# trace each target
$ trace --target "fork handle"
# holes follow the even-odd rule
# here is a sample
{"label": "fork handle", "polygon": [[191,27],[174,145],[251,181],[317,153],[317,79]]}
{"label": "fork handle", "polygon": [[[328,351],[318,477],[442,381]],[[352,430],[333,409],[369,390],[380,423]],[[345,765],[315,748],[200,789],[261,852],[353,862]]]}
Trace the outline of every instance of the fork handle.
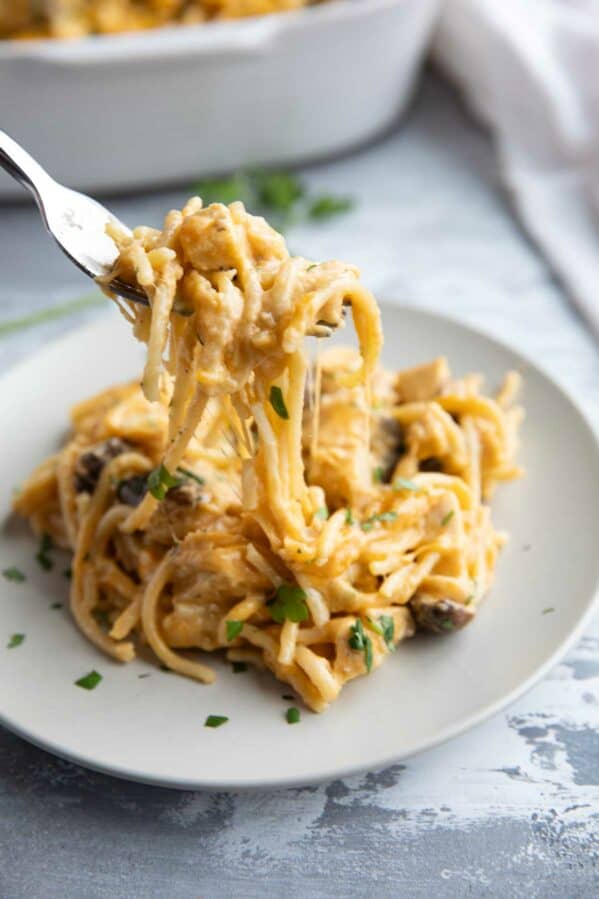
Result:
{"label": "fork handle", "polygon": [[20,145],[7,134],[0,130],[0,166],[10,175],[30,191],[38,201],[43,185],[48,185],[53,180],[28,152],[23,149]]}

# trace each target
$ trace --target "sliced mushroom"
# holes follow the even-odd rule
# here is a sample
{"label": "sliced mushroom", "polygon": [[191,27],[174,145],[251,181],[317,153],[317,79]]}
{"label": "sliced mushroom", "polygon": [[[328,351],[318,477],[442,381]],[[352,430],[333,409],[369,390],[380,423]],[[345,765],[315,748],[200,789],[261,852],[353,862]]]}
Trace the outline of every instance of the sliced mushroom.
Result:
{"label": "sliced mushroom", "polygon": [[130,448],[124,441],[117,438],[109,438],[109,439],[88,450],[80,455],[77,461],[74,474],[75,480],[75,488],[77,493],[93,493],[96,487],[105,464]]}
{"label": "sliced mushroom", "polygon": [[132,507],[137,507],[143,499],[147,491],[147,485],[148,475],[133,475],[118,482],[116,493],[120,502]]}
{"label": "sliced mushroom", "polygon": [[401,425],[395,418],[378,415],[373,421],[371,444],[373,457],[381,467],[381,483],[389,483],[399,459],[406,451],[403,429]]}
{"label": "sliced mushroom", "polygon": [[202,501],[202,487],[195,481],[190,479],[186,479],[179,485],[168,490],[164,502],[175,507],[183,508],[188,507],[192,507]]}
{"label": "sliced mushroom", "polygon": [[475,616],[475,609],[447,598],[440,598],[419,592],[411,601],[410,605],[417,627],[435,632],[440,634],[444,634],[464,628]]}

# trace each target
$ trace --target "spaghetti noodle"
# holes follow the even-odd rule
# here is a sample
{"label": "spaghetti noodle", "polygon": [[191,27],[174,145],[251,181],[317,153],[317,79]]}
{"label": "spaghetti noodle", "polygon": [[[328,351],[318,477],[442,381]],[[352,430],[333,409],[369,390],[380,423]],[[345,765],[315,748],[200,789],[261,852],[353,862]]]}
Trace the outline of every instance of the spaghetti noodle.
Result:
{"label": "spaghetti noodle", "polygon": [[[443,358],[396,374],[377,366],[382,340],[378,307],[354,268],[338,262],[316,263],[289,255],[282,237],[238,203],[206,207],[193,198],[181,212],[169,212],[162,231],[139,227],[131,237],[112,231],[120,253],[113,275],[145,289],[150,308],[119,300],[120,309],[149,348],[142,382],[113,387],[72,409],[72,434],[66,445],[33,473],[14,504],[35,529],[74,551],[70,610],[86,637],[116,659],[128,662],[145,643],[169,669],[208,683],[215,673],[190,650],[225,650],[229,660],[265,666],[293,687],[314,711],[323,711],[349,679],[371,672],[418,626],[444,633],[467,625],[490,585],[504,535],[494,531],[487,502],[499,482],[520,476],[515,457],[521,408],[515,404],[520,378],[510,372],[496,397],[485,396],[478,374],[455,380]],[[345,308],[350,307],[360,350],[334,347],[322,352],[312,368],[304,350],[306,335],[324,337],[343,326]]]}

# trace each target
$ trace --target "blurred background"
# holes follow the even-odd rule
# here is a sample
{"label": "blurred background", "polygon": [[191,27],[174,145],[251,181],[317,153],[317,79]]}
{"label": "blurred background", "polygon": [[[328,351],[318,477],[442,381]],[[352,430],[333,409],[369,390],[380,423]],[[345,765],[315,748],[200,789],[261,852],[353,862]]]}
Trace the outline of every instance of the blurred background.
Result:
{"label": "blurred background", "polygon": [[[298,0],[0,0],[0,128],[22,142],[57,179],[101,198],[125,223],[159,226],[166,211],[198,192],[207,200],[242,200],[283,230],[292,251],[314,259],[339,258],[357,264],[377,298],[433,309],[480,327],[533,357],[573,394],[596,425],[599,416],[599,2],[588,0],[333,0],[311,5]],[[19,874],[7,881],[6,896],[167,895],[169,878],[153,889],[165,870],[182,879],[172,895],[191,895],[199,850],[208,845],[202,895],[250,896],[245,878],[249,862],[280,873],[263,895],[366,896],[376,880],[376,896],[596,896],[596,813],[599,807],[597,636],[590,635],[575,659],[585,683],[574,693],[559,674],[530,693],[528,719],[505,716],[410,763],[379,776],[252,800],[210,796],[180,802],[167,793],[90,775],[0,732],[0,787],[9,798],[5,823],[10,855],[26,867],[31,861],[11,821],[38,835],[28,893]],[[106,302],[50,241],[26,191],[0,172],[0,371],[83,321],[108,314]],[[55,826],[65,839],[51,846],[64,874],[75,868],[98,879],[92,892],[84,878],[39,889],[47,831]],[[325,848],[343,853],[338,888],[312,840],[306,856],[285,829],[299,814],[304,839],[319,820]],[[146,856],[140,890],[124,891],[134,855]],[[99,858],[110,846],[110,872],[87,855],[92,831]],[[160,836],[173,845],[156,863],[149,839]],[[71,807],[78,807],[81,833],[74,837],[68,825]],[[267,842],[253,843],[256,815]],[[81,797],[92,797],[95,810],[82,814]],[[36,796],[21,791],[33,771]],[[121,830],[123,810],[128,814],[125,852]],[[183,839],[184,861],[173,847]],[[147,815],[163,822],[150,829]],[[485,761],[491,748],[497,768]]]}

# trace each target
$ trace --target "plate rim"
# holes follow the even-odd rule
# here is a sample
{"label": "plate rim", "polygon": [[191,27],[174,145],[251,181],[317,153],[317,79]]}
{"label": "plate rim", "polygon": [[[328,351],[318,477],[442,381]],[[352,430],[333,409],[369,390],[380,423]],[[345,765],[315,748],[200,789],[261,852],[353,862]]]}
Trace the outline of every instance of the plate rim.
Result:
{"label": "plate rim", "polygon": [[[560,662],[580,638],[599,606],[599,569],[595,584],[584,609],[573,627],[569,630],[553,652],[524,680],[505,695],[468,716],[460,719],[414,747],[383,753],[375,760],[338,766],[308,777],[304,775],[263,778],[218,779],[210,780],[203,779],[183,780],[174,775],[148,775],[124,765],[110,765],[99,762],[81,752],[69,750],[50,739],[40,738],[12,720],[0,709],[0,725],[27,742],[59,758],[100,774],[150,786],[196,792],[215,791],[246,792],[250,791],[290,789],[342,779],[367,771],[376,771],[433,749],[476,727],[511,705],[527,693],[554,667]],[[518,364],[534,372],[575,412],[579,424],[586,432],[592,446],[595,463],[599,472],[599,431],[575,397],[541,365],[520,350],[482,328],[470,324],[453,315],[428,307],[396,302],[387,296],[378,301],[383,316],[386,308],[397,314],[406,314],[455,326],[478,339],[482,338],[500,351],[509,353]],[[37,356],[72,340],[74,336],[93,332],[106,318],[102,315],[89,322],[73,328],[44,344],[40,351],[31,353],[0,375],[0,392],[7,380],[28,367]]]}

